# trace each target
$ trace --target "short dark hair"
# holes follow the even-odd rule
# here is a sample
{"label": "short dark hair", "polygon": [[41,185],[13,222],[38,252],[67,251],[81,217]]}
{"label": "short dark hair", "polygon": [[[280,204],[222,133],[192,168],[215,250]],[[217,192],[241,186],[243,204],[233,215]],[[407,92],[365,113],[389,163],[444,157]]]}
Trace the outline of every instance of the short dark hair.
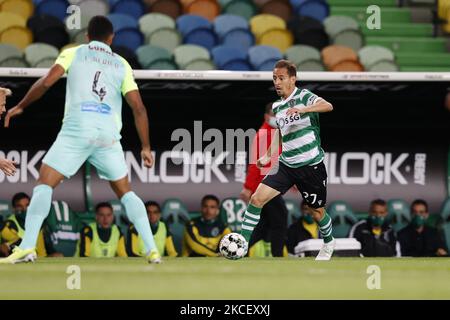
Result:
{"label": "short dark hair", "polygon": [[425,200],[421,199],[418,199],[414,200],[411,204],[410,208],[411,212],[413,208],[415,205],[424,205],[427,213],[428,211],[428,204]]}
{"label": "short dark hair", "polygon": [[11,202],[13,207],[15,207],[18,201],[23,200],[21,199],[26,199],[30,200],[30,198],[27,194],[23,192],[19,192],[14,195]]}
{"label": "short dark hair", "polygon": [[88,36],[90,40],[103,41],[107,40],[107,39],[110,35],[114,33],[113,26],[111,22],[108,18],[104,16],[98,15],[90,19],[88,26]]}
{"label": "short dark hair", "polygon": [[113,211],[114,211],[112,205],[108,202],[101,202],[97,204],[95,208],[95,212],[97,213],[100,208],[102,208],[106,207],[112,210]]}
{"label": "short dark hair", "polygon": [[283,60],[280,60],[276,63],[274,68],[286,68],[289,76],[292,77],[297,75],[297,70],[296,65],[292,62],[291,61],[282,59]]}
{"label": "short dark hair", "polygon": [[145,204],[146,209],[149,206],[155,206],[157,207],[159,211],[161,211],[161,207],[160,207],[159,203],[155,202],[157,201],[153,201],[149,200],[151,201],[147,201]]}
{"label": "short dark hair", "polygon": [[386,205],[386,201],[382,199],[377,199],[373,200],[370,204],[370,208],[371,207],[375,205],[387,206]]}
{"label": "short dark hair", "polygon": [[220,201],[218,197],[214,195],[210,194],[208,194],[203,197],[201,201],[201,205],[203,206],[206,201],[211,200],[215,201],[219,207],[220,203]]}

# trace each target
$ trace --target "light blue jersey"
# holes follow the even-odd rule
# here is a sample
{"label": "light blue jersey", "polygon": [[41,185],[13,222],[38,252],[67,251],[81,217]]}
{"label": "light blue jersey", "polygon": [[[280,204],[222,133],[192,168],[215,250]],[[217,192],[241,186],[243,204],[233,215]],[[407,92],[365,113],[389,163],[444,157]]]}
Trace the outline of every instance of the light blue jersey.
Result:
{"label": "light blue jersey", "polygon": [[127,61],[118,55],[113,53],[107,44],[95,40],[87,44],[64,50],[57,59],[55,63],[63,67],[67,74],[66,102],[62,128],[56,140],[42,161],[68,178],[76,173],[86,160],[95,166],[100,177],[112,181],[120,179],[127,175],[127,169],[120,141],[120,133],[122,126],[122,96],[133,90],[139,90],[134,80],[132,70]]}
{"label": "light blue jersey", "polygon": [[95,137],[98,131],[103,132],[101,136],[119,140],[122,123],[121,117],[122,111],[122,94],[138,89],[134,80],[131,68],[125,59],[114,53],[107,44],[95,40],[87,44],[65,50],[58,58],[55,63],[60,65],[67,71],[66,104],[61,134],[89,138]]}

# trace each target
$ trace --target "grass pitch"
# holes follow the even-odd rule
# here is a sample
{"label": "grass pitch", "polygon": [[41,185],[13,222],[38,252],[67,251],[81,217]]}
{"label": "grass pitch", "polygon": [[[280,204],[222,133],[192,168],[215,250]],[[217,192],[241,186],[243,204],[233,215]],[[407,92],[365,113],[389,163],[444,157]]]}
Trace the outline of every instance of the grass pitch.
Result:
{"label": "grass pitch", "polygon": [[[135,258],[94,259],[90,258],[41,258],[35,264],[0,265],[0,300],[7,299],[195,299],[203,300],[218,299],[450,299],[450,259],[442,258],[334,258],[328,262],[317,262],[310,258],[297,259],[293,258],[247,259],[232,261],[221,258],[165,258],[164,263],[160,265],[149,265],[143,259]],[[81,290],[71,290],[67,288],[68,275],[67,270],[70,265],[80,266],[81,279]],[[372,265],[378,266],[381,271],[381,289],[368,290],[367,279],[372,275],[367,273],[367,268]]]}

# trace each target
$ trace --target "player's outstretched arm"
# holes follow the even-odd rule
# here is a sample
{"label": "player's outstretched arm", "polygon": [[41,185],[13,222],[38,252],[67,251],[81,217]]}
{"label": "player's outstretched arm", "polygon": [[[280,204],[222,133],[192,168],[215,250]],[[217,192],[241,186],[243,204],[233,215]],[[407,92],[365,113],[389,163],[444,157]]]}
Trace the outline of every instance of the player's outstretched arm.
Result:
{"label": "player's outstretched arm", "polygon": [[127,102],[132,109],[135,121],[135,125],[141,142],[142,147],[141,156],[143,160],[146,167],[151,168],[153,165],[153,157],[151,153],[151,150],[149,134],[149,129],[147,113],[145,105],[144,105],[140,94],[138,90],[133,90],[126,93],[125,98]]}
{"label": "player's outstretched arm", "polygon": [[302,113],[315,112],[320,113],[331,112],[333,109],[333,105],[321,97],[320,99],[316,99],[316,102],[311,105],[308,106],[303,108],[290,108],[286,113],[288,116],[292,114],[298,113]]}
{"label": "player's outstretched arm", "polygon": [[280,130],[276,129],[271,143],[265,155],[258,159],[256,164],[258,168],[262,168],[264,167],[271,161],[273,152],[278,152],[280,145],[281,141],[280,136]]}
{"label": "player's outstretched arm", "polygon": [[64,75],[65,71],[63,67],[58,64],[54,64],[50,69],[47,74],[36,81],[29,90],[23,99],[13,108],[9,110],[5,118],[5,127],[9,127],[10,119],[22,114],[24,109],[34,102],[41,98],[50,87],[51,87]]}

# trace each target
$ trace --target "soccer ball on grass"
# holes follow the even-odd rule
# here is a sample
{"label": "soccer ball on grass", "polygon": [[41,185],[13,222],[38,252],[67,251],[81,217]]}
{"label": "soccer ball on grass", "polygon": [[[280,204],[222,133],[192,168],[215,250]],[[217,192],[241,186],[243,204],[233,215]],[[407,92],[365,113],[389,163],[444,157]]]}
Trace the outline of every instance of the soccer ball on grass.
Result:
{"label": "soccer ball on grass", "polygon": [[228,259],[235,260],[242,258],[246,255],[248,248],[248,244],[244,237],[237,233],[229,233],[222,238],[219,245],[219,248],[221,255]]}

